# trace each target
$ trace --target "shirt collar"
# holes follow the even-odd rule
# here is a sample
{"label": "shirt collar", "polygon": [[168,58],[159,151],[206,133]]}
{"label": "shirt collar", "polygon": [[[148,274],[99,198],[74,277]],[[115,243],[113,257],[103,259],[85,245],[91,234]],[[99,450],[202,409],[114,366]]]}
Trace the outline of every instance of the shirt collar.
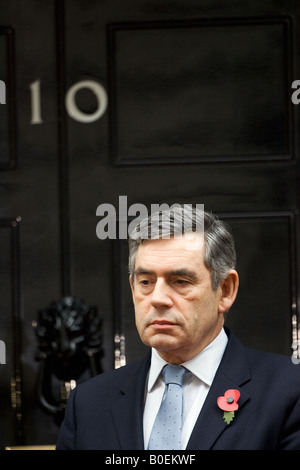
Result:
{"label": "shirt collar", "polygon": [[[196,356],[190,360],[181,364],[194,374],[199,379],[209,386],[211,386],[212,382],[225,350],[228,340],[227,336],[223,328],[222,329],[218,336],[210,343]],[[152,348],[151,366],[150,366],[147,389],[149,393],[156,383],[162,369],[167,363],[154,348]]]}

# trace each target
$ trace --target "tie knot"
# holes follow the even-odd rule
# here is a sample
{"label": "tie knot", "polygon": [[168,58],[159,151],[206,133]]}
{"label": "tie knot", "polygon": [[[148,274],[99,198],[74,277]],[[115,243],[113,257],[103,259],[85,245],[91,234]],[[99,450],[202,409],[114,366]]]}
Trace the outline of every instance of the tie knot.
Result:
{"label": "tie knot", "polygon": [[177,384],[181,386],[182,386],[183,379],[184,373],[185,375],[186,370],[183,366],[179,366],[170,364],[168,364],[163,368],[162,373],[163,375],[165,380],[165,384],[167,385],[171,383]]}

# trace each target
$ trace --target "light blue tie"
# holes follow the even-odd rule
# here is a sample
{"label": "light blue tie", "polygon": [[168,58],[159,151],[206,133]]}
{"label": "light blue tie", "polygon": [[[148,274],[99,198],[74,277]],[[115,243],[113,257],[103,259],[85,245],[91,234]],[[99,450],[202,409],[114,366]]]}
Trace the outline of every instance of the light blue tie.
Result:
{"label": "light blue tie", "polygon": [[185,367],[167,364],[162,371],[165,381],[165,389],[161,404],[154,423],[151,433],[148,446],[148,450],[169,450],[167,449],[177,450],[181,450],[181,437],[183,406],[183,398],[182,387],[183,377],[186,371]]}

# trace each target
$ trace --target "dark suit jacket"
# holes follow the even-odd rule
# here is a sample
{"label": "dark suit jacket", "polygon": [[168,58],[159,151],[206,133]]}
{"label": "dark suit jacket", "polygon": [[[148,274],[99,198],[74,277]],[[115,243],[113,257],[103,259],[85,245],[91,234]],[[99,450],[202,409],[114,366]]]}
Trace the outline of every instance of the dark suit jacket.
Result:
{"label": "dark suit jacket", "polygon": [[[249,450],[268,449],[300,449],[300,365],[293,364],[290,357],[267,353],[244,347],[236,338],[230,330],[226,329],[229,339],[224,355],[188,443],[187,450],[210,449]],[[150,363],[150,354],[146,359],[138,361],[116,370],[104,373],[77,386],[71,394],[67,404],[65,419],[61,427],[56,449],[90,449],[123,450],[143,449],[143,410],[145,383]],[[236,389],[240,390],[239,408],[235,413],[234,419],[228,426],[223,419],[223,411],[217,406],[217,398],[223,395],[227,389]]]}

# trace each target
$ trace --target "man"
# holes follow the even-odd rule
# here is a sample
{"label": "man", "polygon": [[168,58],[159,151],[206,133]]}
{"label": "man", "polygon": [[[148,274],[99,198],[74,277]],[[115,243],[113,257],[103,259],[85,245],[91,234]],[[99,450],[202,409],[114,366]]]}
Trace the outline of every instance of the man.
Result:
{"label": "man", "polygon": [[[151,348],[147,357],[119,369],[102,374],[76,387],[68,401],[65,418],[58,437],[57,449],[104,449],[108,450],[141,449],[178,449],[196,450],[201,449],[300,449],[300,366],[294,365],[289,357],[257,351],[243,346],[229,329],[224,329],[224,316],[235,300],[238,288],[234,242],[229,227],[210,214],[204,212],[204,229],[202,212],[185,207],[172,209],[167,213],[153,215],[136,227],[129,240],[129,260],[130,278],[137,328],[142,341]],[[159,429],[162,422],[162,409],[170,403],[170,414],[178,409],[174,424],[168,426],[173,433]],[[181,384],[163,382],[167,370],[182,371]],[[169,401],[164,398],[172,395]],[[173,439],[178,443],[168,442]]]}

